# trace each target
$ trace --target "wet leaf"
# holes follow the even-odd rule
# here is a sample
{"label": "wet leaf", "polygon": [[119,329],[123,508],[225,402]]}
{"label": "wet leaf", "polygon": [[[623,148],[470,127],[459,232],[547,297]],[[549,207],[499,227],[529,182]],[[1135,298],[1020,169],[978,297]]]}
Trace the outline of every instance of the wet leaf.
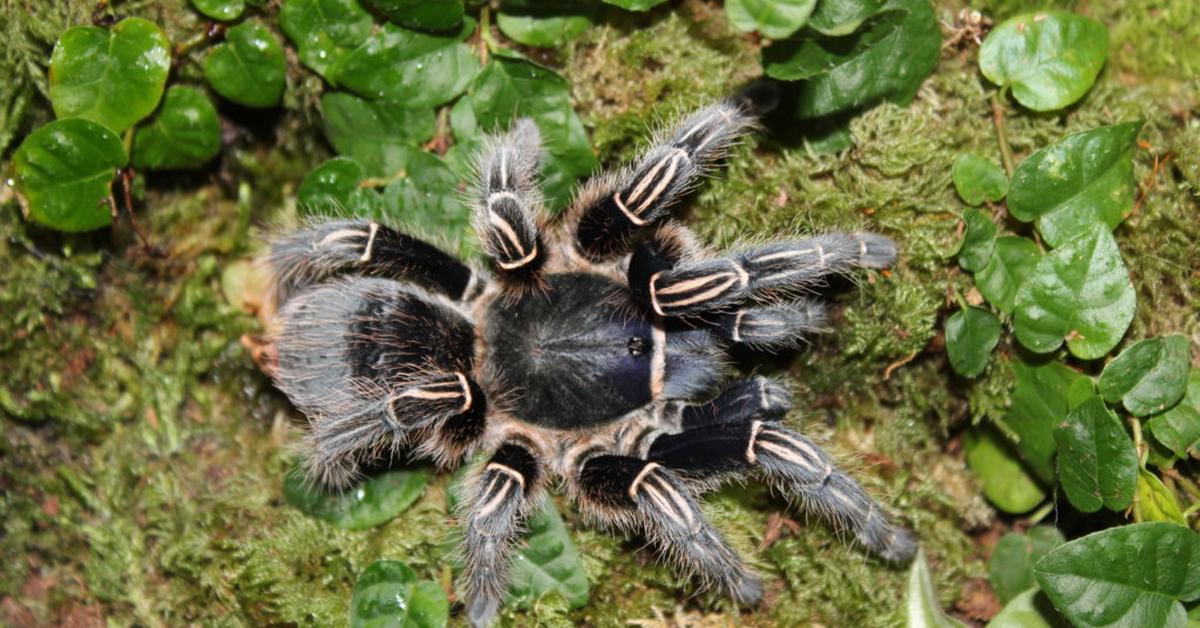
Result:
{"label": "wet leaf", "polygon": [[1094,224],[1103,224],[1111,231],[1132,211],[1136,186],[1133,170],[1133,153],[1141,121],[1104,127],[1074,134],[1059,142],[1035,152],[1019,164],[1014,174],[1007,206],[1013,216],[1025,222],[1036,221],[1037,228],[1047,243],[1056,247],[1081,234],[1088,232]]}
{"label": "wet leaf", "polygon": [[1138,472],[1137,487],[1137,498],[1134,503],[1135,514],[1138,519],[1144,521],[1160,521],[1177,524],[1186,527],[1187,523],[1173,494],[1163,483],[1159,478],[1149,471],[1143,469]]}
{"label": "wet leaf", "polygon": [[1176,405],[1187,391],[1190,356],[1190,347],[1187,338],[1181,335],[1173,335],[1142,340],[1128,347],[1106,366],[1099,379],[1099,390],[1104,399],[1110,403],[1121,402],[1131,414],[1141,417],[1161,412]]}
{"label": "wet leaf", "polygon": [[1155,626],[1182,628],[1188,621],[1181,601],[1189,602],[1200,598],[1200,535],[1180,526],[1156,522],[1121,526],[1094,533],[1055,548],[1034,566],[1037,580],[1058,609],[1077,627],[1126,626],[1132,627]]}
{"label": "wet leaf", "polygon": [[362,44],[370,37],[373,24],[372,16],[355,0],[287,0],[280,10],[279,19],[280,27],[296,46],[301,62],[328,80],[332,78],[330,70],[350,52]]}
{"label": "wet leaf", "polygon": [[764,49],[763,62],[766,75],[783,80],[804,80],[796,108],[796,114],[802,118],[814,118],[866,106],[882,100],[904,105],[910,101],[925,78],[936,67],[942,37],[928,0],[887,0],[880,12],[864,23],[860,30],[844,37],[830,37],[804,32]]}
{"label": "wet leaf", "polygon": [[184,86],[172,86],[167,92],[159,112],[135,132],[132,164],[141,169],[176,169],[197,168],[204,165],[219,153],[221,148],[221,129],[216,109],[202,90]]}
{"label": "wet leaf", "polygon": [[1010,514],[1022,514],[1034,509],[1045,497],[1045,493],[1034,478],[1027,472],[1005,439],[992,428],[978,426],[965,434],[965,451],[967,464],[983,483],[984,495],[998,508]]}
{"label": "wet leaf", "polygon": [[957,256],[960,267],[970,272],[978,272],[986,268],[992,257],[996,243],[997,228],[988,215],[977,208],[969,208],[962,213],[965,226],[963,242]]}
{"label": "wet leaf", "polygon": [[1145,425],[1156,440],[1166,446],[1180,458],[1187,458],[1189,448],[1195,448],[1200,441],[1200,369],[1193,368],[1189,371],[1185,396],[1177,405],[1163,413],[1150,419]]}
{"label": "wet leaf", "polygon": [[841,36],[848,35],[859,29],[863,22],[880,11],[884,5],[884,0],[821,0],[807,22],[809,27],[827,36]]}
{"label": "wet leaf", "polygon": [[360,530],[375,527],[392,519],[410,507],[422,495],[429,478],[429,472],[422,468],[391,470],[369,477],[340,493],[332,492],[307,484],[299,470],[294,468],[286,477],[283,486],[283,494],[288,503],[309,515],[345,529]]}
{"label": "wet leaf", "polygon": [[522,607],[529,607],[538,599],[550,593],[560,593],[566,598],[571,608],[579,608],[587,604],[589,587],[580,556],[552,500],[547,499],[542,508],[527,521],[528,533],[525,541],[517,551],[512,564],[509,592],[510,601]]}
{"label": "wet leaf", "polygon": [[368,566],[359,576],[352,593],[349,623],[352,628],[440,628],[446,625],[449,617],[449,603],[445,591],[435,582],[427,580],[418,580],[416,574],[405,563],[389,560],[379,560]]}
{"label": "wet leaf", "polygon": [[953,165],[952,176],[955,187],[959,195],[968,205],[977,206],[987,202],[998,202],[1007,195],[1009,183],[1004,171],[992,161],[976,154],[968,153],[959,156]]}
{"label": "wet leaf", "polygon": [[249,107],[264,108],[273,107],[279,104],[285,85],[285,62],[283,50],[273,34],[263,26],[250,22],[244,22],[227,30],[225,42],[213,48],[204,62],[204,74],[211,86],[222,96],[236,103]]}
{"label": "wet leaf", "polygon": [[599,6],[590,2],[549,2],[533,4],[522,4],[515,6],[506,2],[496,17],[497,26],[506,37],[524,45],[539,47],[554,47],[565,43],[580,35],[590,27],[599,14]]}
{"label": "wet leaf", "polygon": [[128,161],[119,137],[105,127],[87,119],[73,118],[49,123],[28,135],[14,153],[15,187],[24,200],[24,206],[32,220],[61,231],[78,232],[96,229],[111,224],[111,208],[105,201],[111,194],[111,182],[117,169],[123,167]]}
{"label": "wet leaf", "polygon": [[602,0],[607,4],[613,5],[631,11],[646,11],[666,1],[667,0]]}
{"label": "wet leaf", "polygon": [[775,39],[782,39],[790,36],[805,25],[817,4],[817,0],[727,0],[724,5],[727,18],[739,30],[746,32],[758,32],[764,36]]}
{"label": "wet leaf", "polygon": [[987,628],[1069,628],[1070,624],[1066,622],[1054,608],[1051,602],[1044,592],[1037,588],[1031,588],[1013,597],[995,617],[987,623]]}
{"label": "wet leaf", "polygon": [[325,137],[339,154],[357,160],[364,168],[369,176],[384,177],[394,175],[402,169],[417,146],[431,138],[435,133],[436,117],[432,109],[405,109],[385,101],[370,101],[345,92],[326,92],[321,98]]}
{"label": "wet leaf", "polygon": [[364,169],[357,161],[346,157],[336,157],[321,164],[306,176],[297,190],[297,204],[300,215],[305,216],[315,215],[336,217],[353,216],[378,220],[383,213],[383,200],[379,192],[361,185],[366,176]]}
{"label": "wet leaf", "polygon": [[[1073,408],[1095,394],[1093,383],[1090,378],[1075,371],[1056,361],[1050,361],[1039,364],[1015,359],[1012,363],[1015,382],[1010,398],[1010,405],[1004,416],[1004,422],[1017,436],[1016,450],[1033,474],[1046,484],[1052,484],[1057,476],[1053,460],[1057,447],[1054,437],[1054,428],[1064,421]],[[1080,393],[1076,399],[1071,391],[1079,389]]]}
{"label": "wet leaf", "polygon": [[947,319],[945,327],[946,347],[950,363],[956,372],[966,377],[976,377],[985,370],[992,351],[998,343],[1001,331],[1000,321],[990,312],[981,308],[969,307],[960,310]]}
{"label": "wet leaf", "polygon": [[1065,542],[1064,536],[1055,527],[1042,525],[1033,527],[1023,534],[1014,532],[1007,533],[997,544],[988,562],[989,580],[994,591],[1002,603],[1006,603],[1015,598],[1021,593],[1036,586],[1033,570],[1034,564],[1044,555],[1055,547]]}
{"label": "wet leaf", "polygon": [[473,231],[470,224],[470,209],[462,201],[462,195],[459,191],[460,178],[443,161],[433,154],[418,150],[412,150],[402,168],[404,175],[388,185],[383,192],[383,215],[389,222],[402,224],[413,229],[415,233],[428,237],[445,239],[458,247],[460,254],[468,257],[473,251]]}
{"label": "wet leaf", "polygon": [[448,102],[463,92],[479,70],[479,62],[475,53],[461,41],[475,27],[468,21],[461,30],[452,34],[436,35],[409,30],[388,23],[345,57],[330,71],[334,81],[366,98],[385,100],[410,109],[432,107]]}
{"label": "wet leaf", "polygon": [[1103,356],[1116,346],[1131,323],[1136,305],[1136,295],[1115,241],[1106,227],[1097,224],[1087,233],[1065,243],[1042,258],[1018,292],[1014,310],[1014,332],[1023,346],[1039,354],[1057,350],[1065,338],[1070,352],[1079,358],[1094,359]]}
{"label": "wet leaf", "polygon": [[1064,108],[1082,98],[1094,82],[1106,59],[1109,41],[1107,29],[1100,23],[1081,15],[1060,11],[1042,11],[1016,16],[1005,21],[992,30],[982,44],[979,55],[981,71],[991,82],[1010,89],[1018,102],[1034,111],[1050,111]]}
{"label": "wet leaf", "polygon": [[366,0],[367,3],[375,7],[392,22],[401,26],[424,30],[443,31],[457,28],[463,22],[464,8],[463,0]]}
{"label": "wet leaf", "polygon": [[962,623],[946,615],[941,609],[929,569],[924,551],[919,549],[917,557],[910,566],[906,599],[906,615],[908,628],[965,628]]}
{"label": "wet leaf", "polygon": [[1060,481],[1070,502],[1082,512],[1097,512],[1102,506],[1114,511],[1122,510],[1130,504],[1133,496],[1138,468],[1138,458],[1132,442],[1118,418],[1110,411],[1099,396],[1093,396],[1070,412],[1066,420],[1055,427],[1054,436],[1058,448],[1057,465]]}
{"label": "wet leaf", "polygon": [[1041,258],[1041,254],[1033,241],[1026,238],[1013,236],[1002,236],[996,240],[993,253],[984,268],[975,275],[977,288],[987,301],[1006,314],[1012,314],[1019,289],[1033,272]]}
{"label": "wet leaf", "polygon": [[159,103],[170,68],[170,44],[163,30],[153,23],[139,18],[126,18],[110,29],[88,26],[73,27],[64,32],[55,46],[50,63],[50,100],[57,118],[81,117],[101,124],[119,134],[153,112]]}
{"label": "wet leaf", "polygon": [[201,13],[206,16],[215,20],[222,21],[228,21],[233,20],[241,16],[245,9],[245,4],[244,0],[191,0],[192,5]]}

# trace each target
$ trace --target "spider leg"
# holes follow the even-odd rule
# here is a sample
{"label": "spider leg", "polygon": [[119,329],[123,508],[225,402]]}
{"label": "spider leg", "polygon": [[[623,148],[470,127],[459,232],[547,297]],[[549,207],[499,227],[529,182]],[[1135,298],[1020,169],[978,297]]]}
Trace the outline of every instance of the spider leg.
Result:
{"label": "spider leg", "polygon": [[281,305],[299,291],[329,278],[340,275],[374,276],[409,282],[445,295],[455,300],[469,300],[478,295],[486,283],[470,268],[431,244],[376,222],[334,220],[315,224],[277,239],[272,244],[268,261],[275,278],[275,301]]}
{"label": "spider leg", "polygon": [[468,484],[468,497],[460,505],[465,531],[465,565],[460,578],[468,619],[473,626],[486,626],[492,623],[507,591],[513,547],[523,529],[525,520],[542,499],[543,474],[537,459],[530,449],[520,443],[509,441],[499,447],[477,475]]}
{"label": "spider leg", "polygon": [[615,176],[595,178],[580,192],[568,213],[575,232],[575,245],[584,256],[595,261],[605,260],[628,252],[636,235],[654,224],[667,214],[673,204],[695,185],[699,178],[753,122],[741,107],[731,102],[723,101],[696,111],[663,136],[633,164]]}
{"label": "spider leg", "polygon": [[733,342],[745,345],[755,350],[768,351],[796,348],[805,336],[826,331],[826,308],[820,301],[802,298],[791,302],[769,305],[741,307],[731,312],[722,312],[712,318],[710,326],[715,333]]}
{"label": "spider leg", "polygon": [[473,222],[485,251],[502,277],[528,278],[538,270],[545,261],[546,253],[535,218],[541,215],[542,200],[535,180],[538,168],[540,137],[536,126],[529,118],[516,121],[509,133],[491,140],[478,162],[479,178]]}
{"label": "spider leg", "polygon": [[704,584],[715,586],[742,604],[754,606],[762,597],[761,579],[751,572],[716,529],[706,520],[690,490],[669,470],[660,464],[632,457],[605,454],[589,458],[582,466],[576,478],[579,501],[589,517],[627,529],[640,527],[671,561],[685,570],[699,576]]}
{"label": "spider leg", "polygon": [[646,458],[698,480],[723,474],[757,470],[771,481],[789,500],[821,515],[838,528],[849,530],[867,548],[890,561],[905,562],[916,553],[916,543],[910,532],[891,523],[881,508],[862,487],[835,466],[829,455],[807,438],[783,426],[777,421],[787,409],[786,394],[782,387],[762,377],[735,382],[713,401],[686,409],[682,417],[683,432],[659,436],[649,447]]}

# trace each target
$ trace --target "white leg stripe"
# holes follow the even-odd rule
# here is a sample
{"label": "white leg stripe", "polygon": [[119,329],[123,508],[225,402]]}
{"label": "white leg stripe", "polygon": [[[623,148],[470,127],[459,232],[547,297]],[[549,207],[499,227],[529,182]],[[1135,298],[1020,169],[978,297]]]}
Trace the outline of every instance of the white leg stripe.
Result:
{"label": "white leg stripe", "polygon": [[637,210],[640,216],[647,208],[658,199],[673,180],[678,169],[679,161],[688,159],[687,154],[680,150],[671,157],[668,172],[661,179],[658,184],[648,197],[642,201]]}
{"label": "white leg stripe", "polygon": [[647,475],[660,466],[659,464],[651,462],[645,465],[630,484],[628,491],[630,498],[636,500],[636,494],[640,485]]}
{"label": "white leg stripe", "polygon": [[464,412],[471,407],[473,399],[468,380],[465,375],[459,372],[455,372],[456,377],[457,377],[462,388],[462,393],[464,397],[464,402],[459,412]]}
{"label": "white leg stripe", "polygon": [[523,489],[525,485],[525,479],[519,472],[503,464],[495,462],[490,462],[485,468],[485,470],[495,470],[514,478]]}
{"label": "white leg stripe", "polygon": [[508,496],[514,484],[505,479],[498,479],[501,484],[497,491],[495,496],[491,499],[475,513],[475,517],[480,519],[484,518],[497,508]]}
{"label": "white leg stripe", "polygon": [[721,281],[736,277],[731,273],[715,273],[676,283],[658,291],[658,294],[663,295],[675,294],[688,291],[699,288],[714,281]]}
{"label": "white leg stripe", "polygon": [[618,207],[627,218],[636,226],[645,226],[649,221],[643,219],[630,211],[620,197],[619,193],[614,194],[613,198]]}
{"label": "white leg stripe", "polygon": [[316,245],[319,247],[324,247],[339,240],[367,235],[367,233],[363,231],[355,229],[339,229],[328,234]]}
{"label": "white leg stripe", "polygon": [[757,420],[752,423],[751,433],[745,453],[745,457],[750,464],[757,464],[757,456],[754,450],[756,440],[760,431],[762,428],[762,422]]}
{"label": "white leg stripe", "polygon": [[538,250],[535,245],[532,250],[524,257],[518,260],[511,262],[503,262],[497,261],[497,265],[506,270],[512,270],[525,265],[533,261],[538,256]]}
{"label": "white leg stripe", "polygon": [[740,330],[745,314],[745,310],[738,310],[738,311],[735,317],[731,338],[735,342],[741,342]]}
{"label": "white leg stripe", "polygon": [[[666,351],[666,336],[665,329],[659,324],[652,324],[652,353],[650,367],[651,372],[650,387],[651,397],[656,398],[660,395],[664,387],[665,381]],[[658,307],[652,296],[652,301],[657,312]]]}
{"label": "white leg stripe", "polygon": [[520,239],[509,222],[489,208],[488,213],[489,223],[498,228],[500,232],[508,241],[511,247],[520,255],[524,256],[526,252]]}
{"label": "white leg stripe", "polygon": [[361,262],[367,262],[371,260],[373,246],[377,233],[380,227],[378,223],[372,222],[370,225],[370,229],[368,239],[362,255],[359,260]]}
{"label": "white leg stripe", "polygon": [[763,255],[752,259],[753,262],[758,263],[772,261],[778,259],[784,259],[803,256],[812,253],[815,249],[808,248],[804,249],[787,250]]}
{"label": "white leg stripe", "polygon": [[658,303],[657,295],[656,282],[664,271],[660,271],[652,275],[649,282],[649,289],[651,305],[655,312],[660,316],[665,316],[661,308]]}

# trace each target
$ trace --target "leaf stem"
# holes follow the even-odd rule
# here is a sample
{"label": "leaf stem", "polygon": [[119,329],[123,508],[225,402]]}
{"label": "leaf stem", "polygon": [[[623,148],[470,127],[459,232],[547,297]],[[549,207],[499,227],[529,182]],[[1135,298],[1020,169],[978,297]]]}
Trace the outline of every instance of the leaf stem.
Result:
{"label": "leaf stem", "polygon": [[1007,174],[1011,180],[1015,170],[1013,154],[1007,138],[1007,131],[1005,117],[1005,108],[1001,100],[1004,90],[1002,89],[997,91],[993,94],[992,101],[992,107],[993,119],[996,131],[1003,164]]}
{"label": "leaf stem", "polygon": [[1038,524],[1049,514],[1053,511],[1056,505],[1054,499],[1051,499],[1028,517],[1030,526]]}
{"label": "leaf stem", "polygon": [[485,4],[481,9],[479,27],[480,38],[479,43],[479,56],[481,65],[486,64],[488,56],[489,49],[498,47],[491,34],[491,4]]}
{"label": "leaf stem", "polygon": [[1142,429],[1140,421],[1137,417],[1130,417],[1129,421],[1132,431],[1134,444],[1138,457],[1139,467],[1145,471],[1146,463],[1148,458],[1149,450],[1143,438]]}

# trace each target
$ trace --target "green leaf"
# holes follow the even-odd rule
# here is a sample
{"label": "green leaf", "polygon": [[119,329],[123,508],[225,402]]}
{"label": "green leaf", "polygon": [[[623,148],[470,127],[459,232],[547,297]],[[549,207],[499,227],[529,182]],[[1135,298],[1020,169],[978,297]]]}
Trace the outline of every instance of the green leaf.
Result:
{"label": "green leaf", "polygon": [[994,252],[988,260],[986,266],[975,275],[977,288],[987,301],[1006,314],[1012,314],[1019,289],[1033,272],[1041,258],[1041,254],[1033,241],[1026,238],[1011,236],[1002,236],[995,241]]}
{"label": "green leaf", "polygon": [[989,582],[1000,601],[1006,603],[1015,598],[1020,594],[1036,586],[1033,570],[1034,564],[1044,555],[1055,547],[1064,543],[1066,538],[1053,526],[1035,526],[1024,534],[1013,532],[1006,534],[997,544],[988,562]]}
{"label": "green leaf", "polygon": [[553,502],[547,498],[542,508],[528,520],[528,535],[514,557],[511,572],[509,590],[509,600],[522,607],[529,607],[538,599],[550,593],[561,593],[572,608],[579,608],[587,604],[589,588],[580,556]]}
{"label": "green leaf", "polygon": [[1190,356],[1190,347],[1187,338],[1181,335],[1173,335],[1142,340],[1125,349],[1111,362],[1106,366],[1099,379],[1099,390],[1104,399],[1110,403],[1121,402],[1130,413],[1140,417],[1158,413],[1176,405],[1187,391]]}
{"label": "green leaf", "polygon": [[[547,155],[542,164],[542,187],[548,203],[554,210],[568,203],[576,178],[591,173],[598,165],[581,121],[571,105],[569,88],[565,80],[553,71],[530,61],[498,53],[478,75],[470,88],[470,106],[478,129],[503,130],[517,117],[531,117],[538,126]],[[467,112],[460,112],[461,116],[468,116]]]}
{"label": "green leaf", "polygon": [[221,131],[217,111],[202,90],[184,86],[172,86],[167,92],[160,110],[147,124],[138,128],[135,134],[132,162],[138,169],[178,169],[197,168],[204,165],[219,153],[221,148]]}
{"label": "green leaf", "polygon": [[1069,501],[1082,512],[1096,512],[1103,506],[1115,512],[1126,508],[1132,500],[1138,468],[1138,458],[1132,442],[1118,419],[1107,407],[1099,396],[1093,396],[1070,412],[1066,420],[1055,428],[1054,435],[1058,450],[1057,458],[1058,474]]}
{"label": "green leaf", "polygon": [[368,176],[385,177],[394,175],[404,168],[416,146],[430,139],[435,134],[436,116],[432,109],[404,109],[384,101],[370,101],[345,92],[326,92],[321,99],[324,122],[323,127],[326,138],[339,154],[357,160],[365,169]]}
{"label": "green leaf", "polygon": [[203,63],[204,74],[211,86],[222,96],[234,102],[248,107],[263,108],[274,107],[280,102],[285,84],[285,60],[283,50],[273,34],[266,27],[250,22],[245,22],[229,29],[226,34],[226,41],[213,48]]}
{"label": "green leaf", "polygon": [[1054,608],[1051,602],[1044,592],[1037,588],[1031,588],[1013,597],[995,617],[987,624],[987,628],[1068,628],[1069,625]]}
{"label": "green leaf", "polygon": [[1135,122],[1103,127],[1074,134],[1059,142],[1033,153],[1016,168],[1007,205],[1013,216],[1024,222],[1036,221],[1037,228],[1049,245],[1056,247],[1089,230],[1094,224],[1103,224],[1111,231],[1132,211],[1136,184],[1133,171],[1133,153],[1141,122]]}
{"label": "green leaf", "polygon": [[1035,565],[1035,574],[1042,588],[1061,612],[1074,624],[1081,627],[1183,627],[1188,620],[1180,601],[1189,602],[1200,598],[1200,535],[1178,525],[1156,522],[1115,527],[1091,534],[1056,548]]}
{"label": "green leaf", "polygon": [[999,341],[1001,330],[1000,321],[990,312],[981,308],[969,307],[956,312],[947,319],[945,327],[946,347],[950,363],[956,372],[966,377],[977,377],[986,367],[991,353]]}
{"label": "green leaf", "polygon": [[463,92],[479,70],[479,62],[474,52],[461,41],[473,24],[467,23],[460,32],[446,35],[434,35],[408,30],[388,24],[343,58],[330,72],[335,82],[366,98],[385,100],[410,109],[432,107],[448,102]]}
{"label": "green leaf", "polygon": [[[1064,421],[1073,408],[1095,394],[1091,379],[1054,360],[1037,364],[1015,359],[1012,364],[1015,380],[1015,385],[1010,396],[1010,405],[1003,418],[1004,423],[1017,437],[1016,450],[1033,474],[1046,484],[1052,484],[1056,477],[1053,459],[1057,448],[1054,437],[1054,428]],[[1071,391],[1081,389],[1080,399],[1073,399]]]}
{"label": "green leaf", "polygon": [[496,17],[496,24],[505,36],[521,44],[537,47],[552,47],[561,45],[575,38],[588,29],[599,15],[599,6],[591,2],[571,3],[554,2],[527,6],[523,5],[515,6],[504,5]]}
{"label": "green leaf", "polygon": [[301,62],[328,80],[332,79],[331,71],[348,53],[361,45],[370,37],[373,24],[372,16],[355,0],[287,0],[280,10],[279,19],[280,27],[296,46]]}
{"label": "green leaf", "polygon": [[298,469],[293,469],[284,480],[283,493],[287,502],[310,516],[324,520],[338,527],[353,530],[369,529],[391,520],[411,506],[423,492],[429,478],[429,472],[422,468],[391,470],[369,477],[340,493],[331,492],[308,484]]}
{"label": "green leaf", "polygon": [[908,587],[906,598],[906,615],[908,628],[965,628],[962,623],[946,615],[942,610],[938,601],[937,593],[932,580],[924,551],[920,549],[909,570]]}
{"label": "green leaf", "polygon": [[1109,42],[1107,29],[1095,20],[1071,13],[1059,11],[1040,11],[1010,18],[992,30],[982,44],[979,55],[980,68],[987,79],[1001,87],[1010,88],[1017,101],[1034,111],[1050,111],[1064,108],[1080,99],[1093,84],[1106,59]]}
{"label": "green leaf", "polygon": [[153,112],[159,103],[170,68],[170,44],[164,32],[156,24],[140,18],[126,18],[110,29],[88,26],[73,27],[64,32],[55,47],[50,60],[50,100],[57,118],[81,117],[101,124],[119,134]]}
{"label": "green leaf", "polygon": [[1166,446],[1179,458],[1186,458],[1190,449],[1200,444],[1200,369],[1192,368],[1189,372],[1185,396],[1176,406],[1159,415],[1152,418],[1145,425],[1156,440]]}
{"label": "green leaf", "polygon": [[997,228],[988,215],[977,208],[969,208],[962,213],[965,226],[964,237],[958,255],[959,266],[970,272],[978,272],[986,268],[992,257],[996,243]]}
{"label": "green leaf", "polygon": [[305,216],[313,215],[339,217],[350,215],[358,217],[378,219],[383,212],[383,200],[379,193],[372,189],[362,187],[361,183],[366,177],[365,171],[357,161],[346,157],[336,157],[321,164],[306,176],[297,190],[297,203],[300,215]]}
{"label": "green leaf", "polygon": [[241,16],[245,9],[245,4],[244,0],[191,0],[192,5],[201,13],[206,16],[215,20],[222,21],[228,21],[233,20]]}
{"label": "green leaf", "polygon": [[1132,320],[1136,306],[1136,295],[1116,243],[1107,228],[1097,225],[1091,231],[1065,243],[1042,258],[1018,292],[1015,305],[1014,326],[1015,335],[1026,348],[1038,353],[1046,353],[1059,348],[1065,338],[1070,352],[1081,359],[1095,359],[1107,354],[1121,339]]}
{"label": "green leaf", "polygon": [[868,19],[880,11],[884,5],[884,0],[821,0],[807,22],[809,27],[827,36],[841,36],[848,35],[854,32]]}
{"label": "green leaf", "polygon": [[928,0],[887,0],[881,11],[863,25],[862,29],[850,35],[833,38],[801,32],[798,37],[782,41],[763,50],[764,70],[769,76],[783,80],[806,80],[799,94],[796,112],[800,118],[814,118],[870,105],[882,100],[904,105],[911,101],[922,82],[935,68],[940,52],[941,34]]}
{"label": "green leaf", "polygon": [[424,30],[443,31],[457,28],[463,22],[464,8],[463,0],[365,0],[377,9],[392,22],[401,26]]}
{"label": "green leaf", "polygon": [[768,38],[779,39],[789,37],[806,24],[816,5],[817,0],[726,0],[725,5],[726,16],[737,29],[746,32],[756,31]]}
{"label": "green leaf", "polygon": [[352,595],[349,621],[351,628],[440,628],[446,625],[449,617],[449,603],[445,591],[435,582],[427,580],[418,580],[416,574],[405,563],[389,560],[379,560],[368,566],[360,575],[355,584]]}
{"label": "green leaf", "polygon": [[1002,436],[993,429],[980,426],[967,432],[965,438],[965,451],[967,464],[983,483],[984,495],[998,508],[1010,514],[1022,514],[1033,509],[1044,499],[1045,493],[1032,476],[1027,472]]}
{"label": "green leaf", "polygon": [[968,205],[977,206],[987,202],[998,202],[1007,195],[1009,183],[1004,171],[992,161],[974,153],[965,153],[957,158],[952,169],[952,179],[959,195]]}
{"label": "green leaf", "polygon": [[1163,521],[1187,527],[1187,521],[1182,514],[1174,494],[1166,487],[1158,477],[1145,469],[1141,469],[1138,474],[1137,485],[1137,498],[1134,502],[1134,508],[1136,519],[1143,521]]}
{"label": "green leaf", "polygon": [[32,220],[61,231],[76,232],[93,230],[111,224],[111,209],[106,200],[111,194],[111,182],[117,169],[125,166],[127,159],[121,140],[106,127],[86,119],[72,118],[49,123],[28,135],[14,153],[15,187],[23,199],[23,206]]}
{"label": "green leaf", "polygon": [[646,11],[666,1],[667,0],[602,0],[607,4],[613,5],[627,10],[639,12]]}
{"label": "green leaf", "polygon": [[410,152],[403,168],[405,174],[387,186],[383,193],[385,215],[390,222],[403,224],[414,229],[418,233],[446,239],[457,244],[464,255],[470,251],[469,243],[473,242],[469,208],[463,201],[458,186],[460,179],[441,159],[431,153],[415,150]]}

